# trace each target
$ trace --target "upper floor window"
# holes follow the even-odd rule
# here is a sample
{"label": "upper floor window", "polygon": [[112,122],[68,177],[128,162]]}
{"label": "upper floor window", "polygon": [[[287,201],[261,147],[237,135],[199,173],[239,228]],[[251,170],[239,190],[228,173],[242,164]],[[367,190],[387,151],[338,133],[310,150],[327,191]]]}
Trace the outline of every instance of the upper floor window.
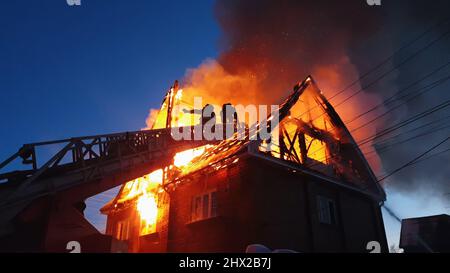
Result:
{"label": "upper floor window", "polygon": [[116,237],[117,239],[123,241],[128,240],[129,238],[129,227],[130,229],[129,221],[121,221],[117,223]]}
{"label": "upper floor window", "polygon": [[210,191],[212,192],[205,193],[200,195],[194,196],[192,200],[191,213],[191,221],[193,222],[208,219],[217,216],[217,191]]}
{"label": "upper floor window", "polygon": [[319,222],[323,224],[334,225],[338,224],[337,223],[337,213],[335,201],[329,198],[322,196],[318,196],[317,199]]}

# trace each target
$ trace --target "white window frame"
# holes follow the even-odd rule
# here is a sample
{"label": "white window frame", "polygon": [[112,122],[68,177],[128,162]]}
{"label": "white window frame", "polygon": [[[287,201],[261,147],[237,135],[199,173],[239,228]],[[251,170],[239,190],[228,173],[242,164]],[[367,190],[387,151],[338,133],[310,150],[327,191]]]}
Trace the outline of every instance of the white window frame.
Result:
{"label": "white window frame", "polygon": [[[217,216],[217,190],[214,190],[193,196],[191,203],[191,222],[196,222],[213,218]],[[215,199],[215,209],[213,206],[213,195]]]}

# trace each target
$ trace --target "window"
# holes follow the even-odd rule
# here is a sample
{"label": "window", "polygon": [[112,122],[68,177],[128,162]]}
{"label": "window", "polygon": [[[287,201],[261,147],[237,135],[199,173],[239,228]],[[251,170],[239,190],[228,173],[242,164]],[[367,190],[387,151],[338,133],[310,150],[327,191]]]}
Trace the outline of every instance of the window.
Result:
{"label": "window", "polygon": [[191,221],[193,222],[208,219],[217,216],[217,191],[213,191],[197,196],[192,199],[191,216]]}
{"label": "window", "polygon": [[213,191],[215,192],[211,192],[211,196],[210,209],[210,217],[216,217],[217,215],[217,191]]}
{"label": "window", "polygon": [[334,225],[338,224],[337,223],[336,207],[335,202],[331,199],[322,196],[318,196],[317,200],[318,206],[318,208],[319,222],[323,224]]}
{"label": "window", "polygon": [[120,221],[122,222],[118,222],[117,227],[116,238],[119,240],[124,241],[129,239],[129,221]]}

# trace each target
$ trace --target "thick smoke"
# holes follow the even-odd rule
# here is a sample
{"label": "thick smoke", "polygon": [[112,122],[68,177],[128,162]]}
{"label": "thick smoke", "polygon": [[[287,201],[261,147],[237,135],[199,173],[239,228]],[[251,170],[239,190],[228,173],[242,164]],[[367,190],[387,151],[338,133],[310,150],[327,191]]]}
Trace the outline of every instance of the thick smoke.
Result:
{"label": "thick smoke", "polygon": [[302,80],[309,75],[314,75],[321,84],[330,88],[329,92],[350,78],[355,73],[348,57],[348,52],[351,47],[370,36],[377,28],[380,15],[378,10],[370,8],[364,1],[358,0],[337,1],[315,0],[306,1],[298,0],[248,0],[244,1],[236,0],[218,0],[216,6],[215,12],[223,32],[221,43],[222,53],[219,58],[219,62],[229,74],[240,75],[249,75],[259,80],[258,101],[272,101],[280,98],[286,91],[290,91],[295,83]]}
{"label": "thick smoke", "polygon": [[[309,75],[313,75],[326,96],[330,97],[411,40],[446,16],[450,8],[450,2],[445,0],[407,0],[383,1],[380,7],[369,6],[364,0],[330,1],[324,0],[218,0],[215,11],[223,33],[220,43],[222,52],[218,60],[219,65],[230,75],[249,75],[255,79],[258,88],[250,95],[259,102],[273,102],[287,94],[293,84]],[[348,120],[396,92],[429,72],[449,58],[450,39],[445,39],[411,61],[397,69],[353,99],[337,109],[344,120]],[[447,154],[433,160],[425,161],[413,168],[406,170],[388,181],[395,190],[410,192],[421,192],[424,188],[433,189],[438,195],[448,190],[450,170],[448,163],[450,158]],[[401,107],[355,135],[356,140],[361,139],[438,104],[448,98],[448,84],[429,92],[416,99],[407,102]],[[443,130],[408,143],[396,146],[381,154],[384,169],[387,173],[410,160],[449,134],[449,130]],[[421,40],[405,49],[388,63],[360,82],[365,87],[385,72],[400,64],[407,57],[450,28],[448,23],[431,32]],[[416,127],[446,116],[445,110],[395,133],[404,133]],[[387,104],[385,108],[366,116],[358,122],[349,125],[350,129],[358,126],[381,114],[393,105]],[[442,73],[421,84],[425,85],[442,77]],[[399,142],[415,135],[406,134],[394,141]],[[354,93],[361,86],[355,85],[346,94]],[[345,98],[345,94],[331,102],[335,104]],[[236,96],[246,96],[244,88]],[[364,148],[366,153],[371,149]]]}
{"label": "thick smoke", "polygon": [[[220,41],[220,53],[217,60],[206,60],[200,67],[189,70],[182,82],[186,101],[195,95],[202,95],[205,103],[262,104],[277,104],[288,95],[294,84],[312,74],[327,98],[331,97],[409,42],[444,18],[449,17],[450,0],[383,0],[381,6],[369,6],[365,0],[217,0],[215,8],[216,17],[223,34]],[[336,109],[343,119],[347,121],[389,98],[393,94],[427,74],[450,59],[450,39],[446,37],[407,63],[399,67],[352,99]],[[442,199],[445,192],[450,192],[450,169],[448,165],[450,157],[448,153],[423,162],[398,174],[387,180],[387,186],[392,190],[409,194],[426,192]],[[380,108],[356,122],[347,125],[351,130],[371,120],[396,104],[405,103],[401,107],[353,134],[357,141],[363,139],[436,105],[450,98],[450,87],[447,83],[413,100],[408,97]],[[370,145],[362,148],[379,177],[397,168],[440,141],[450,133],[447,128],[383,151],[374,142],[374,147],[378,148],[382,163],[381,167]],[[450,22],[434,29],[421,39],[405,48],[387,63],[341,95],[331,100],[334,105],[349,95],[370,84],[381,75],[399,65],[412,54],[450,28]],[[444,110],[393,133],[403,135],[387,143],[394,144],[439,127],[433,126],[409,133],[413,128],[441,119],[441,126],[450,125],[449,110]],[[450,73],[448,68],[421,83],[425,86]],[[438,151],[449,149],[449,143]],[[420,84],[407,92],[417,90]]]}
{"label": "thick smoke", "polygon": [[[365,2],[359,0],[339,1],[313,0],[308,1],[288,0],[275,1],[269,0],[252,0],[248,1],[230,0],[217,1],[216,14],[224,34],[222,42],[223,53],[219,59],[220,64],[228,71],[233,74],[249,73],[260,79],[262,85],[261,92],[270,99],[270,94],[279,94],[284,91],[290,90],[293,84],[311,74],[319,78],[319,82],[327,80],[327,71],[336,72],[343,68],[351,69],[347,54],[352,45],[365,38],[377,28],[380,12],[369,8]],[[344,73],[339,73],[338,78],[346,78]]]}
{"label": "thick smoke", "polygon": [[[450,2],[445,0],[428,1],[424,0],[397,0],[383,3],[385,12],[379,35],[371,42],[377,46],[385,44],[395,50],[403,47],[422,33],[428,33],[415,43],[403,49],[384,70],[388,70],[399,65],[410,56],[428,44],[442,36],[450,30],[449,14]],[[403,135],[389,142],[393,144],[414,138],[414,140],[401,144],[380,153],[384,169],[388,172],[409,161],[441,141],[450,134],[450,128],[449,109],[444,109],[394,133]],[[417,194],[422,195],[421,200],[441,199],[450,197],[444,193],[450,193],[450,170],[449,166],[450,158],[450,153],[445,153],[439,156],[433,157],[403,171],[389,180],[387,185],[393,190],[410,194]],[[401,66],[379,84],[369,89],[368,92],[379,94],[385,98],[402,89],[450,61],[450,37],[447,35],[427,49],[423,51],[407,63]],[[378,131],[384,127],[393,125],[443,102],[450,98],[450,85],[448,82],[413,99],[409,96],[390,106],[400,103],[405,104],[387,117],[385,124],[379,126]],[[368,46],[373,54],[362,52],[355,53],[351,57],[353,62],[363,71],[368,71],[375,55],[382,59],[383,50]],[[450,74],[450,69],[447,67],[406,92],[420,91],[420,89]],[[430,154],[446,150],[450,147],[449,142]],[[426,126],[419,130],[412,130],[421,126]],[[430,198],[423,198],[424,194]],[[424,136],[416,138],[419,134]],[[366,81],[372,81],[369,77]],[[438,121],[429,126],[426,125]]]}
{"label": "thick smoke", "polygon": [[[221,104],[229,102],[235,104],[278,104],[288,96],[296,83],[302,81],[309,75],[313,76],[326,96],[331,97],[349,83],[359,77],[358,70],[352,62],[349,55],[352,49],[368,39],[377,31],[382,14],[380,9],[374,9],[364,1],[358,0],[337,1],[315,0],[302,1],[296,0],[218,0],[215,7],[216,17],[223,33],[220,43],[220,54],[217,60],[208,60],[198,68],[189,70],[183,84],[186,96],[200,95],[209,103]],[[352,100],[352,107],[341,107],[338,111],[344,120],[352,118],[369,107],[382,101],[376,94],[363,93]],[[375,133],[375,126],[369,126],[353,134],[356,139],[362,139]],[[370,162],[377,171],[380,167],[378,157],[371,157]],[[353,88],[359,88],[358,83]],[[366,150],[371,151],[370,145]],[[344,97],[340,96],[336,102]]]}

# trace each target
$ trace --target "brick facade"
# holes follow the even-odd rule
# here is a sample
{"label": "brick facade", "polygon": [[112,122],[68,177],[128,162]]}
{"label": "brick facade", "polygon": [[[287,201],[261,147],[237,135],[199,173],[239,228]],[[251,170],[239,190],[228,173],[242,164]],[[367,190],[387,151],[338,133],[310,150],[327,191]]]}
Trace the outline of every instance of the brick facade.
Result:
{"label": "brick facade", "polygon": [[[375,199],[355,190],[327,181],[316,176],[290,170],[283,166],[247,154],[242,156],[237,164],[222,170],[196,173],[178,185],[166,200],[166,204],[157,224],[157,233],[143,238],[135,235],[129,239],[130,251],[137,252],[243,252],[249,244],[262,244],[272,249],[289,249],[301,252],[367,252],[366,246],[369,241],[379,241],[384,252],[388,250],[380,207]],[[212,192],[216,193],[214,201],[217,211],[214,216],[193,222],[193,209],[195,197]],[[327,200],[332,208],[326,216],[332,219],[331,223],[321,223],[319,200]],[[120,214],[109,214],[108,221],[109,230],[120,218]],[[202,201],[211,201],[211,196]],[[138,240],[140,247],[135,247]]]}

